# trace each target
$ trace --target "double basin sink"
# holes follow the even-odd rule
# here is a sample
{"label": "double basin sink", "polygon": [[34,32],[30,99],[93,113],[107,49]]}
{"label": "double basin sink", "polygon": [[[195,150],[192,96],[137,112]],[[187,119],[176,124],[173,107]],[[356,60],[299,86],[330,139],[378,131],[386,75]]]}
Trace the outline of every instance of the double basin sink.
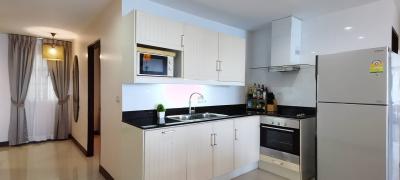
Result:
{"label": "double basin sink", "polygon": [[178,124],[182,123],[191,122],[197,122],[210,120],[215,119],[223,118],[229,116],[227,115],[212,113],[197,113],[195,114],[174,115],[165,117],[174,121],[170,122],[167,121],[166,125]]}

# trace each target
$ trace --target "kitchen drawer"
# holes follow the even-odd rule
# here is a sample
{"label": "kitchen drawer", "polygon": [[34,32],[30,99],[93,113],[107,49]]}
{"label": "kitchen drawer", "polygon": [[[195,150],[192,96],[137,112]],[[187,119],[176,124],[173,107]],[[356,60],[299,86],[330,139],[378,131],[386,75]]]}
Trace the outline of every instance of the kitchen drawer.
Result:
{"label": "kitchen drawer", "polygon": [[289,169],[296,172],[300,172],[300,168],[299,165],[289,162],[285,161],[282,161],[282,160],[267,156],[263,155],[261,155],[261,161],[269,163],[275,165],[285,168]]}

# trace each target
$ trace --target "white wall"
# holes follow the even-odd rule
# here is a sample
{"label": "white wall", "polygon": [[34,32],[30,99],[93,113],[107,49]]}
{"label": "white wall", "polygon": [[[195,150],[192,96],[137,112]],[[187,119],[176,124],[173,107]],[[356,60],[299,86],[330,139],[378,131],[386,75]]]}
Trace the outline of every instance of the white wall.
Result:
{"label": "white wall", "polygon": [[269,23],[259,28],[257,31],[250,31],[247,36],[247,59],[250,61],[247,61],[247,66],[248,68],[259,67],[266,67],[270,65],[271,47],[271,39],[272,27],[272,23]]}
{"label": "white wall", "polygon": [[8,63],[8,38],[7,34],[0,34],[0,87],[1,85],[0,92],[0,142],[3,142],[8,141],[8,133],[10,117],[10,89],[9,84]]}
{"label": "white wall", "polygon": [[79,72],[79,93],[80,97],[79,108],[79,112],[78,121],[76,122],[72,119],[71,126],[71,135],[81,144],[83,148],[87,149],[87,145],[88,121],[87,117],[88,117],[87,110],[88,112],[87,79],[87,60],[85,47],[82,41],[82,37],[79,39],[75,39],[73,42],[73,54],[78,56]]}
{"label": "white wall", "polygon": [[[326,54],[359,49],[389,46],[391,45],[391,31],[392,25],[399,26],[394,24],[398,21],[398,14],[392,0],[383,0],[357,7],[336,12],[309,19],[303,20],[302,29],[302,47],[301,64],[315,64],[315,56],[318,54]],[[248,84],[255,82],[258,83],[264,83],[277,95],[278,104],[285,105],[315,107],[316,92],[315,68],[311,67],[307,67],[296,73],[292,72],[286,73],[268,72],[264,70],[248,70],[246,79]],[[260,41],[259,36],[263,37],[268,40],[268,34],[270,34],[271,25],[267,25],[259,30],[252,31],[248,35],[249,46],[267,48],[271,46],[270,41],[264,42]],[[248,64],[250,68],[254,64],[263,64],[264,61],[270,62],[270,55],[261,50],[253,51],[253,56],[248,56],[249,61]],[[343,29],[347,26],[352,26],[354,30],[348,31]],[[366,39],[358,39],[359,36],[364,36]]]}
{"label": "white wall", "polygon": [[79,119],[78,123],[72,122],[72,134],[85,149],[87,145],[87,128],[88,124],[87,115],[87,72],[88,65],[87,54],[87,47],[97,40],[101,40],[101,105],[102,109],[101,114],[101,146],[100,163],[115,179],[119,179],[120,171],[120,157],[119,155],[121,150],[120,145],[120,133],[122,117],[122,108],[119,100],[122,94],[121,67],[121,45],[124,40],[121,34],[121,21],[122,7],[121,0],[113,0],[102,12],[74,42],[75,47],[74,52],[79,55],[80,75],[80,92],[81,98]]}
{"label": "white wall", "polygon": [[243,87],[216,86],[196,85],[183,85],[161,84],[155,85],[123,85],[123,104],[122,106],[124,111],[146,110],[155,109],[156,104],[161,103],[167,108],[177,108],[188,107],[188,103],[191,93],[196,92],[202,93],[206,101],[204,102],[197,104],[197,95],[192,98],[193,105],[196,106],[230,105],[233,104],[245,104],[245,93]]}
{"label": "white wall", "polygon": [[261,69],[257,70],[250,70],[248,80],[248,84],[254,83],[265,84],[274,94],[277,100],[279,105],[298,106],[311,107],[315,107],[315,95],[316,91],[315,78],[315,69],[312,65],[311,67],[305,66],[298,72],[267,72]]}
{"label": "white wall", "polygon": [[[313,64],[315,61],[315,54],[311,53],[316,51],[316,54],[328,54],[352,50],[371,48],[391,45],[391,31],[393,23],[392,16],[394,8],[390,0],[381,0],[376,2],[361,6],[333,13],[303,21],[302,50],[302,62]],[[354,28],[349,32],[343,29],[347,26],[350,26]],[[363,40],[358,39],[359,36],[365,36]]]}

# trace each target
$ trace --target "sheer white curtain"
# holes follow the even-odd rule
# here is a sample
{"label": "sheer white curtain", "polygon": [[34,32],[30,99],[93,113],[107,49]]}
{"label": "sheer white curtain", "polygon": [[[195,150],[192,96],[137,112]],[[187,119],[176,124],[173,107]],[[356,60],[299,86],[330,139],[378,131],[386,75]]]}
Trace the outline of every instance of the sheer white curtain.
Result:
{"label": "sheer white curtain", "polygon": [[26,110],[27,121],[28,129],[29,141],[42,141],[52,139],[54,139],[55,117],[55,111],[56,105],[58,101],[53,89],[53,86],[49,74],[46,60],[42,60],[42,39],[37,41],[35,56],[32,73],[27,96],[25,104]]}

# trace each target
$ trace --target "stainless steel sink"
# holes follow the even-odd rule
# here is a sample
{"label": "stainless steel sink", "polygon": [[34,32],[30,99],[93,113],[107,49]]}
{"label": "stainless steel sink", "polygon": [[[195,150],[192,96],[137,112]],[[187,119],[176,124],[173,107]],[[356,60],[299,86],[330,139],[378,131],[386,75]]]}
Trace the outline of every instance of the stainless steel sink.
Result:
{"label": "stainless steel sink", "polygon": [[191,114],[177,115],[167,116],[167,118],[183,122],[184,122],[203,121],[208,120],[220,118],[229,116],[227,115],[212,113],[197,113],[195,114]]}

